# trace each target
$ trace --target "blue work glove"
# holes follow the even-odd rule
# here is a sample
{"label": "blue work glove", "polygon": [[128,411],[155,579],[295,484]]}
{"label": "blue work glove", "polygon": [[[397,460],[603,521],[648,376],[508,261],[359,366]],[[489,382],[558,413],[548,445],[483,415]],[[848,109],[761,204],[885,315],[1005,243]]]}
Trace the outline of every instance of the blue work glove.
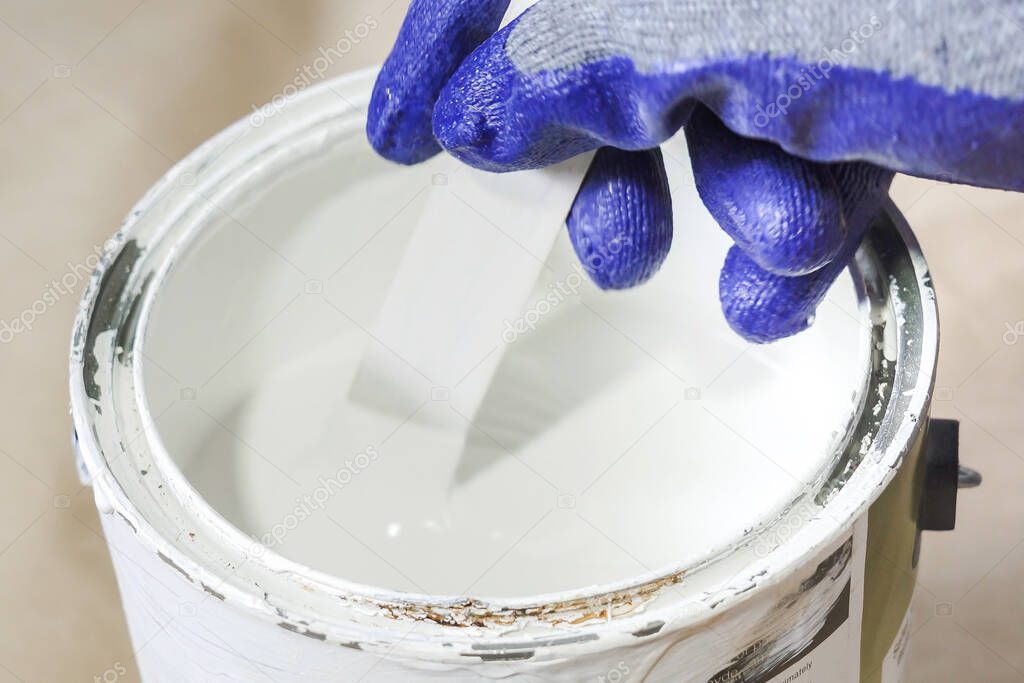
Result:
{"label": "blue work glove", "polygon": [[[573,245],[595,282],[603,288],[629,288],[652,276],[667,255],[672,235],[671,201],[658,146],[684,126],[699,192],[709,211],[734,240],[720,276],[720,297],[729,325],[749,340],[765,343],[805,330],[832,282],[846,266],[885,199],[894,172],[990,187],[1024,190],[1024,4],[1019,0],[893,0],[878,9],[838,0],[543,0],[498,32],[509,0],[414,0],[396,44],[379,78],[369,110],[368,137],[382,156],[403,163],[418,163],[444,149],[471,165],[497,172],[543,167],[595,148],[599,150],[567,221]],[[640,248],[607,248],[626,239]]]}

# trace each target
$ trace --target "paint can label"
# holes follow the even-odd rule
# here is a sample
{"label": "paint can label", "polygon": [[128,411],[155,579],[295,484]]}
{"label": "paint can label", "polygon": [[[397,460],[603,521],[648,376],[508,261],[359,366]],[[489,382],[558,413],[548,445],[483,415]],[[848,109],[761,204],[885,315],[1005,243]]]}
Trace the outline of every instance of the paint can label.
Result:
{"label": "paint can label", "polygon": [[810,575],[801,580],[795,591],[787,590],[776,601],[775,614],[770,617],[771,631],[743,651],[727,667],[708,679],[708,683],[803,683],[811,681],[828,681],[856,683],[859,679],[860,647],[860,630],[863,602],[864,560],[866,544],[866,519],[859,523],[850,537],[818,563]]}
{"label": "paint can label", "polygon": [[[844,681],[851,680],[845,675],[855,663],[850,660],[851,583],[848,579],[839,596],[831,603],[824,620],[804,644],[787,655],[772,657],[772,642],[759,642],[740,655],[737,662],[709,679],[708,683],[803,683],[807,681],[823,680],[821,672],[827,672],[828,680]],[[760,671],[755,671],[760,660]]]}

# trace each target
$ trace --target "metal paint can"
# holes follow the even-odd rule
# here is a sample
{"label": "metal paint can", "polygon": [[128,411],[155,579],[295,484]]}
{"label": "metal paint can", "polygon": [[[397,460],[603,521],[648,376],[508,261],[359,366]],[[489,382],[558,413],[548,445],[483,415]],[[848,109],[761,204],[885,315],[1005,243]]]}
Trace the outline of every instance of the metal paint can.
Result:
{"label": "metal paint can", "polygon": [[[362,132],[372,73],[360,73],[308,89],[282,107],[260,111],[212,139],[169,172],[130,213],[89,283],[74,326],[71,361],[71,403],[81,475],[93,486],[143,678],[147,681],[253,680],[296,681],[514,679],[518,680],[833,681],[901,681],[920,532],[949,526],[956,485],[955,431],[946,423],[930,429],[928,416],[938,342],[936,307],[927,267],[909,228],[891,204],[872,229],[850,272],[859,307],[854,312],[864,371],[834,453],[810,482],[736,537],[695,557],[603,582],[508,598],[484,598],[471,591],[447,597],[376,587],[289,559],[239,528],[231,512],[215,508],[167,447],[174,425],[161,418],[168,405],[194,401],[207,386],[182,386],[176,368],[159,367],[153,344],[195,344],[165,325],[148,338],[162,290],[181,261],[225,230],[232,230],[255,251],[231,249],[235,277],[223,286],[246,302],[253,291],[287,309],[298,297],[322,295],[325,283],[277,254],[274,267],[289,271],[296,291],[279,292],[281,279],[264,278],[259,254],[275,250],[274,236],[239,222],[227,207],[261,196],[268,184],[289,182],[295,168],[327,153],[368,160]],[[202,316],[211,339],[231,334],[233,322],[202,311],[205,292],[185,284],[177,317]],[[429,168],[400,182],[447,186],[459,169],[444,165],[445,173]],[[344,163],[329,168],[360,176],[364,169]],[[324,183],[343,182],[335,174],[304,176]],[[161,381],[176,393],[160,405]],[[339,480],[368,467],[357,460]],[[387,194],[364,199],[386,205]],[[566,493],[557,507],[576,505]]]}

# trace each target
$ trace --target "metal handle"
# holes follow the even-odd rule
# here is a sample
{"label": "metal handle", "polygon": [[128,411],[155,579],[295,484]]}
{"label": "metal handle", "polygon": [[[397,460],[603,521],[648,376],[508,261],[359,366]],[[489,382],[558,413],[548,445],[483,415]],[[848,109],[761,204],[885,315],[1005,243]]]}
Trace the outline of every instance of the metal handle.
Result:
{"label": "metal handle", "polygon": [[978,487],[983,481],[982,475],[976,470],[960,465],[958,473],[958,489],[968,489]]}

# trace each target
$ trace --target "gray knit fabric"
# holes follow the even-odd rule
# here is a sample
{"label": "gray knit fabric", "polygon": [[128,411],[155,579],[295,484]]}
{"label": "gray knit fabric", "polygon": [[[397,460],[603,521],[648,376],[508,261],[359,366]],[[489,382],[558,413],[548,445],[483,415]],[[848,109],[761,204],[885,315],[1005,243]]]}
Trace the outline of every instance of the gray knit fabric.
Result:
{"label": "gray knit fabric", "polygon": [[995,97],[1024,100],[1024,0],[882,0],[874,4],[843,0],[543,0],[525,15],[509,38],[505,48],[514,65],[524,73],[571,67],[613,56],[629,57],[642,73],[681,70],[715,59],[751,56],[787,57],[812,64],[829,59],[837,66],[861,68],[907,78],[952,92],[962,89]]}

